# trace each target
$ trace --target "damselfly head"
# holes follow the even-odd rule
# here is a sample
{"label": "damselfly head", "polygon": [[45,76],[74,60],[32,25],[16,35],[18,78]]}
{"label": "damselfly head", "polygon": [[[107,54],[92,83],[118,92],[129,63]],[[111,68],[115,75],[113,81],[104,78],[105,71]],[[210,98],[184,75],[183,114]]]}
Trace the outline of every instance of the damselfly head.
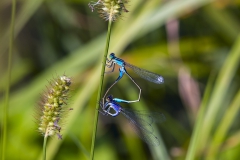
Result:
{"label": "damselfly head", "polygon": [[113,101],[113,96],[112,95],[108,95],[106,99],[107,102],[109,102]]}
{"label": "damselfly head", "polygon": [[110,59],[112,59],[116,56],[114,55],[116,54],[112,53],[109,55]]}

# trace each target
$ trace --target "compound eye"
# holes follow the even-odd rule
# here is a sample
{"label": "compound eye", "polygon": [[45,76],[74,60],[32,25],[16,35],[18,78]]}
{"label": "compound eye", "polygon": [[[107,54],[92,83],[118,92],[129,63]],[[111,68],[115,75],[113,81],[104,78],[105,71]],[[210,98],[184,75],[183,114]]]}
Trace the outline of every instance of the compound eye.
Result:
{"label": "compound eye", "polygon": [[110,56],[112,58],[116,55],[113,53],[111,53]]}
{"label": "compound eye", "polygon": [[107,102],[110,102],[110,98],[108,96],[106,99]]}

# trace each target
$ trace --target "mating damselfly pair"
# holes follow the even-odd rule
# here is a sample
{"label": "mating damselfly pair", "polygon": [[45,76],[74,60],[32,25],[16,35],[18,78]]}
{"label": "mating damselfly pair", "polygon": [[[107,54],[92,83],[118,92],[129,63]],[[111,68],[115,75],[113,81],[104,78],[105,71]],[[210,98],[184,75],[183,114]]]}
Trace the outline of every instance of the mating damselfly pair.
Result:
{"label": "mating damselfly pair", "polygon": [[[126,69],[126,67],[130,68],[131,69],[142,78],[149,81],[157,84],[161,84],[164,83],[164,78],[160,75],[151,72],[144,69],[139,68],[126,62],[120,58],[116,57],[114,53],[111,53],[109,57],[109,61],[107,58],[107,62],[106,65],[108,68],[112,68],[112,70],[105,73],[108,73],[113,72],[115,68],[115,64],[119,65],[120,66],[119,71],[119,75],[117,79],[115,81],[107,90],[103,97],[102,102],[100,102],[100,105],[103,111],[104,112],[100,112],[105,115],[109,115],[113,117],[115,117],[121,114],[127,118],[133,127],[140,138],[145,142],[150,145],[157,145],[159,144],[159,140],[156,135],[155,137],[153,126],[152,126],[155,121],[160,122],[164,121],[165,120],[165,116],[161,113],[157,112],[149,112],[141,111],[125,108],[122,107],[119,103],[123,102],[124,103],[131,103],[140,101],[141,94],[141,90],[142,90],[138,84],[135,81],[128,73]],[[138,99],[136,100],[130,101],[117,98],[115,98],[111,95],[107,95],[110,89],[122,78],[125,73],[137,87],[138,87],[139,91]]]}

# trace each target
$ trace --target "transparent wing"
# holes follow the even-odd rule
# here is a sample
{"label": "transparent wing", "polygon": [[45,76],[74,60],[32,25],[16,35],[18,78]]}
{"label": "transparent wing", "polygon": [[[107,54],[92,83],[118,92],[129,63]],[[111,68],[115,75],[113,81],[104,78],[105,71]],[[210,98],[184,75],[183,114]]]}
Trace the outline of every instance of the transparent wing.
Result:
{"label": "transparent wing", "polygon": [[148,71],[144,69],[139,68],[135,66],[125,62],[125,66],[129,67],[130,68],[137,74],[141,77],[151,82],[155,83],[160,84],[164,83],[164,78],[162,76],[152,72]]}
{"label": "transparent wing", "polygon": [[122,108],[122,109],[121,113],[127,118],[140,138],[148,144],[151,145],[159,145],[159,139],[153,134],[154,130],[152,125],[154,121],[159,121],[161,122],[165,120],[165,116],[161,113],[153,112],[148,113],[150,112],[137,111],[135,110]]}

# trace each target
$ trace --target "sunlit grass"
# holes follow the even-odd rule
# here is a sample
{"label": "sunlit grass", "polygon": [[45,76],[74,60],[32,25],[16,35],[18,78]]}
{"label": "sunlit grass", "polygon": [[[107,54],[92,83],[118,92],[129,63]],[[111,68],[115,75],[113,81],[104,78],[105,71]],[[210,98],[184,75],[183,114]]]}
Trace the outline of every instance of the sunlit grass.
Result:
{"label": "sunlit grass", "polygon": [[[239,82],[239,40],[236,39],[240,30],[238,14],[239,3],[231,2],[234,4],[204,0],[171,1],[167,2],[155,1],[132,0],[126,6],[130,12],[122,16],[119,21],[113,24],[109,52],[113,52],[128,62],[163,75],[166,83],[161,87],[150,84],[137,78],[134,74],[130,73],[143,89],[142,101],[130,106],[139,109],[159,109],[167,114],[167,121],[156,128],[156,132],[160,127],[162,140],[161,144],[158,148],[140,149],[145,147],[137,137],[133,140],[131,135],[127,135],[126,124],[121,121],[116,124],[108,117],[100,116],[95,144],[95,159],[101,160],[114,159],[144,157],[148,159],[190,159],[233,159],[239,156],[239,126],[236,120],[239,116]],[[99,20],[97,13],[92,13],[87,5],[88,1],[62,1],[60,5],[54,6],[51,2],[25,0],[18,3],[15,29],[16,45],[14,49],[11,88],[9,106],[8,130],[6,154],[6,159],[41,159],[42,151],[42,140],[33,128],[36,128],[31,116],[36,102],[45,85],[46,79],[60,73],[65,73],[73,78],[75,85],[71,98],[70,107],[74,109],[63,128],[63,140],[59,141],[55,138],[50,138],[48,144],[48,159],[88,159],[86,152],[90,153],[92,132],[92,128],[96,111],[97,90],[99,86],[102,60],[106,38],[106,22]],[[165,22],[172,17],[179,21],[179,40],[181,61],[190,71],[192,76],[199,85],[201,96],[201,104],[198,109],[198,116],[193,120],[189,118],[180,98],[178,88],[178,68],[173,68],[172,64],[180,65],[178,57],[173,58],[168,54],[165,27]],[[0,2],[0,35],[0,55],[0,97],[4,91],[4,89],[8,82],[6,69],[7,55],[10,27],[10,21],[6,21],[10,4]],[[112,92],[122,97],[135,97],[137,93],[133,85],[129,84],[126,78],[113,88]],[[104,84],[107,88],[116,78],[117,72],[105,76]],[[1,109],[5,101],[2,96],[0,101]],[[69,133],[75,135],[77,139],[71,140]],[[83,145],[86,150],[79,148],[77,141]],[[105,92],[105,86],[101,91]],[[136,149],[131,147],[137,145]]]}

